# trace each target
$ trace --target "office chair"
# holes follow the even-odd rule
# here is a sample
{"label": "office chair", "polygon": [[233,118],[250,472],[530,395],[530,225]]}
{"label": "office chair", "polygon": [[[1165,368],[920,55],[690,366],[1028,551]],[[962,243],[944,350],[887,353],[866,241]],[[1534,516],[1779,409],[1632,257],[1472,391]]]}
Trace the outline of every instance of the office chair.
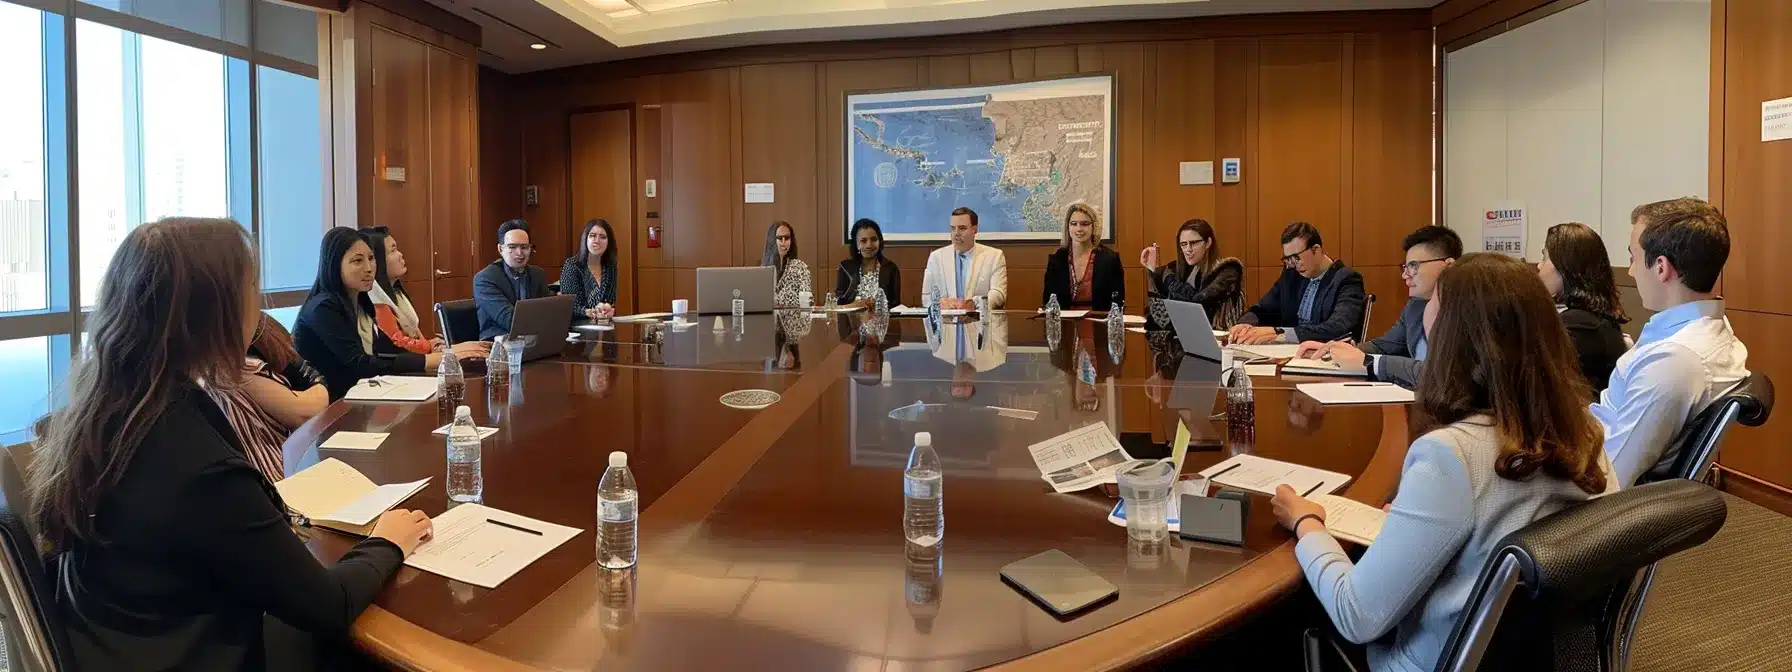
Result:
{"label": "office chair", "polygon": [[28,524],[28,513],[24,508],[24,476],[12,453],[24,447],[0,450],[0,553],[5,556],[0,565],[0,580],[5,590],[5,600],[0,602],[10,663],[17,669],[33,672],[50,672],[75,669],[72,650],[65,631],[59,621],[54,600],[55,590],[37,546],[34,526]]}
{"label": "office chair", "polygon": [[442,328],[444,339],[450,344],[475,341],[479,340],[479,323],[476,303],[472,298],[436,303],[435,308],[438,321]]}
{"label": "office chair", "polygon": [[[1721,493],[1702,483],[1678,479],[1630,488],[1559,511],[1506,536],[1496,544],[1435,667],[1438,672],[1465,672],[1475,670],[1610,670],[1613,663],[1601,637],[1610,631],[1607,608],[1641,568],[1709,540],[1723,524],[1728,510]],[[1357,670],[1344,659],[1328,660],[1324,654],[1338,645],[1307,631],[1307,671]]]}
{"label": "office chair", "polygon": [[[1774,402],[1773,382],[1765,373],[1752,373],[1747,379],[1695,416],[1675,439],[1677,457],[1670,467],[1646,473],[1639,482],[1646,483],[1675,479],[1702,481],[1707,477],[1719,444],[1733,422],[1756,428],[1768,421]],[[1638,572],[1618,606],[1606,615],[1615,626],[1610,643],[1613,670],[1626,671],[1645,602],[1657,569],[1657,564],[1651,564]]]}
{"label": "office chair", "polygon": [[1363,316],[1357,340],[1358,345],[1367,343],[1370,338],[1370,325],[1373,309],[1377,299],[1376,295],[1372,293],[1368,293],[1365,297],[1365,303]]}

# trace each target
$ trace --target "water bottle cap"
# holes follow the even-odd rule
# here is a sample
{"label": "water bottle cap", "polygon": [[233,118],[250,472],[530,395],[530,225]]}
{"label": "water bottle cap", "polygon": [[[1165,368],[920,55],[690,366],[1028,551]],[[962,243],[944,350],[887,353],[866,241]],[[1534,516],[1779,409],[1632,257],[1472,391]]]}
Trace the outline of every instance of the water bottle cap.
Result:
{"label": "water bottle cap", "polygon": [[470,408],[466,405],[461,405],[456,408],[456,418],[470,418]]}
{"label": "water bottle cap", "polygon": [[609,467],[627,467],[627,454],[622,451],[614,451],[609,454]]}
{"label": "water bottle cap", "polygon": [[926,447],[931,446],[931,434],[928,432],[920,432],[915,434],[914,443],[916,447]]}

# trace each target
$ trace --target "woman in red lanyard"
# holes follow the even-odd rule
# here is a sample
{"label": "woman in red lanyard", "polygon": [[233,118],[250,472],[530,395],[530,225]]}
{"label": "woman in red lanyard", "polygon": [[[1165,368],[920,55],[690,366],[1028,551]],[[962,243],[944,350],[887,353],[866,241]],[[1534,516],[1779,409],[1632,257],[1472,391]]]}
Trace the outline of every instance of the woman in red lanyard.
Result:
{"label": "woman in red lanyard", "polygon": [[1098,218],[1094,208],[1084,203],[1075,203],[1067,209],[1061,247],[1049,257],[1045,273],[1041,306],[1046,306],[1055,295],[1061,309],[1089,309],[1107,312],[1115,295],[1125,296],[1124,267],[1119,255],[1104,245],[1100,237]]}

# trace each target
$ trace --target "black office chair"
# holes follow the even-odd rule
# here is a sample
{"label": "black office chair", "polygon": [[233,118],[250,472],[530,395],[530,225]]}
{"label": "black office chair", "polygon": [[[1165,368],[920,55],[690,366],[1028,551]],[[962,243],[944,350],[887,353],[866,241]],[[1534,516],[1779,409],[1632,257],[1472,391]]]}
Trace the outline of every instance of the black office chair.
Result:
{"label": "black office chair", "polygon": [[34,526],[28,524],[28,512],[24,510],[25,490],[23,473],[14,459],[13,452],[16,448],[0,450],[0,554],[4,554],[4,562],[0,562],[0,581],[6,590],[2,613],[9,660],[13,667],[31,672],[49,672],[75,669],[72,649],[57,614],[54,600],[55,590],[37,546]]}
{"label": "black office chair", "polygon": [[[1475,670],[1613,670],[1605,640],[1613,625],[1605,616],[1639,569],[1709,540],[1723,524],[1728,510],[1722,495],[1708,485],[1686,480],[1673,480],[1630,488],[1562,510],[1508,535],[1495,545],[1466,606],[1435,667],[1440,672],[1465,672]],[[1344,660],[1325,660],[1326,647],[1314,646],[1315,636],[1308,631],[1307,670],[1356,670]]]}
{"label": "black office chair", "polygon": [[1368,342],[1370,338],[1370,324],[1374,306],[1377,300],[1376,294],[1368,293],[1365,297],[1365,303],[1363,316],[1357,340],[1358,345]]}
{"label": "black office chair", "polygon": [[470,299],[435,303],[435,311],[445,339],[449,344],[477,341],[480,333],[476,302]]}
{"label": "black office chair", "polygon": [[[1718,399],[1694,417],[1674,440],[1677,449],[1675,461],[1669,466],[1646,474],[1639,481],[1645,483],[1677,479],[1703,481],[1708,475],[1723,437],[1734,423],[1757,428],[1768,420],[1774,404],[1774,388],[1770,377],[1763,373],[1753,373],[1728,394]],[[1651,564],[1638,573],[1615,610],[1607,616],[1616,624],[1610,643],[1611,657],[1618,672],[1628,670],[1629,658],[1644,606],[1657,569],[1657,564]]]}

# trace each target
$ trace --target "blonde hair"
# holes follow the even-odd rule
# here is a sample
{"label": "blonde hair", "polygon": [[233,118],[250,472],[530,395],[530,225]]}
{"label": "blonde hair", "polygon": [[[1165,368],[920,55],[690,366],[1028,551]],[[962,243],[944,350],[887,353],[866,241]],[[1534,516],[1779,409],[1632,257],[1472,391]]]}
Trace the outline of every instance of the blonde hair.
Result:
{"label": "blonde hair", "polygon": [[[1069,250],[1071,246],[1070,227],[1070,217],[1079,211],[1089,217],[1094,227],[1100,227],[1100,217],[1091,205],[1079,201],[1068,206],[1065,214],[1061,239],[1061,248]],[[1103,247],[1101,235],[1097,232],[1093,237],[1093,246],[1098,247]]]}

